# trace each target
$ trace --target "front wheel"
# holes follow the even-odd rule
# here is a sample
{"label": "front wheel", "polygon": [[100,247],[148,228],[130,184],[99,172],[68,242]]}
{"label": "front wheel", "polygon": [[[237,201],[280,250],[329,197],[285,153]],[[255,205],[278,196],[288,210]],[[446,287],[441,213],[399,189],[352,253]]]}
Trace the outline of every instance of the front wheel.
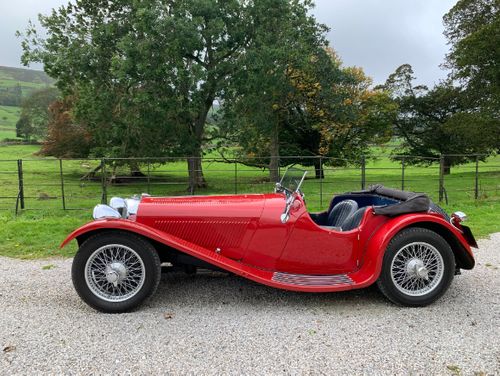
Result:
{"label": "front wheel", "polygon": [[381,274],[377,282],[378,287],[385,296],[394,303],[407,306],[424,306],[430,304],[443,295],[450,285],[454,276],[455,266],[454,255],[448,243],[438,234],[428,229],[415,227],[403,230],[392,239],[387,247],[384,257]]}
{"label": "front wheel", "polygon": [[158,255],[154,247],[144,239],[129,233],[116,231],[100,233],[88,238],[80,247],[74,259],[72,266],[72,278],[74,286],[78,294],[87,304],[96,309],[104,312],[115,313],[128,311],[136,307],[153,294],[159,283],[161,275],[161,263]]}

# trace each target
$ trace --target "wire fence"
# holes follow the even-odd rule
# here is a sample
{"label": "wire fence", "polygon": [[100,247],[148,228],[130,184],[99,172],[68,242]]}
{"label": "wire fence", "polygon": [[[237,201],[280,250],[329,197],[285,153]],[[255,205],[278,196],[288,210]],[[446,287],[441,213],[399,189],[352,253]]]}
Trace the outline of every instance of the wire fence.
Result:
{"label": "wire fence", "polygon": [[[269,177],[283,174],[285,166],[295,165],[309,171],[303,188],[310,210],[320,210],[327,207],[333,195],[349,191],[363,189],[372,184],[380,184],[405,190],[427,192],[435,201],[450,203],[461,201],[500,197],[500,160],[497,156],[484,161],[481,155],[468,156],[473,162],[451,167],[451,173],[447,174],[445,160],[449,155],[436,158],[419,157],[419,165],[409,164],[410,157],[400,156],[391,159],[387,155],[350,161],[317,156],[278,156],[277,171],[269,171],[269,159],[249,158],[245,159],[203,158],[201,166],[206,186],[189,190],[188,158],[52,159],[34,159],[0,160],[0,210],[48,210],[53,209],[76,210],[89,209],[99,202],[107,202],[111,196],[128,196],[144,192],[154,195],[168,196],[198,194],[236,194],[273,192],[275,182]],[[413,163],[417,157],[411,157]]]}

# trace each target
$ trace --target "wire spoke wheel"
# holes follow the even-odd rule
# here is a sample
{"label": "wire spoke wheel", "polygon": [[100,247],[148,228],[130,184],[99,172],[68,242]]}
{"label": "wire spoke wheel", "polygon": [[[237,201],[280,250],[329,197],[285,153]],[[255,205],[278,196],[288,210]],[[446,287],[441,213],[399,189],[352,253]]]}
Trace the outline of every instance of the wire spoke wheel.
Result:
{"label": "wire spoke wheel", "polygon": [[434,290],[440,283],[444,275],[444,262],[441,253],[431,244],[424,242],[413,242],[405,245],[397,251],[390,266],[390,275],[393,283],[397,290],[406,295],[417,297],[428,294]]}
{"label": "wire spoke wheel", "polygon": [[136,251],[129,247],[119,244],[109,244],[101,247],[94,251],[88,259],[85,265],[85,281],[91,292],[99,298],[109,302],[123,302],[135,296],[141,289],[144,284],[146,273],[146,269],[143,261]]}

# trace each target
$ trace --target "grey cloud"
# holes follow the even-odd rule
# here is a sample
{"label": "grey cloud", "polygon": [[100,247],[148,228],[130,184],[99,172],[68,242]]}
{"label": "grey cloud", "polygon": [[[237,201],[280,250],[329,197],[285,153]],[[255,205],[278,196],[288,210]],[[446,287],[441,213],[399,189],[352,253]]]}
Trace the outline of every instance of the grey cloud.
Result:
{"label": "grey cloud", "polygon": [[[30,19],[37,22],[38,13],[48,14],[52,8],[57,7],[68,2],[67,0],[20,0],[14,1],[4,0],[0,0],[0,65],[16,67],[21,67],[20,57],[22,53],[21,40],[15,36],[17,30],[23,31],[27,26]],[[41,69],[41,65],[37,64],[33,64],[30,68],[37,69]]]}
{"label": "grey cloud", "polygon": [[328,38],[332,46],[336,49],[346,65],[355,65],[363,67],[366,73],[372,77],[375,83],[382,83],[400,64],[409,63],[413,66],[419,82],[432,86],[448,74],[439,67],[448,49],[443,34],[442,16],[455,4],[456,0],[425,1],[421,0],[316,0],[316,7],[313,12],[318,20],[331,28]]}

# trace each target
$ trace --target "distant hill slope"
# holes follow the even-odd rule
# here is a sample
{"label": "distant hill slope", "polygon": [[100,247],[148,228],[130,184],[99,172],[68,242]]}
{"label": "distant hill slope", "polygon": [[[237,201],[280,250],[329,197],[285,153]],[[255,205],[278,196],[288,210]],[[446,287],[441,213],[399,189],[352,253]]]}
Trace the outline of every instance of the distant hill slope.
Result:
{"label": "distant hill slope", "polygon": [[[41,71],[22,68],[16,68],[10,67],[0,66],[0,81],[11,81],[18,82],[22,85],[23,84],[31,84],[40,85],[44,86],[53,84],[54,80],[48,76],[45,72]],[[0,88],[1,87],[5,86],[0,84]]]}
{"label": "distant hill slope", "polygon": [[0,105],[7,106],[20,106],[22,99],[35,90],[50,86],[54,84],[54,80],[49,77],[42,71],[18,68],[6,67],[0,66]]}

